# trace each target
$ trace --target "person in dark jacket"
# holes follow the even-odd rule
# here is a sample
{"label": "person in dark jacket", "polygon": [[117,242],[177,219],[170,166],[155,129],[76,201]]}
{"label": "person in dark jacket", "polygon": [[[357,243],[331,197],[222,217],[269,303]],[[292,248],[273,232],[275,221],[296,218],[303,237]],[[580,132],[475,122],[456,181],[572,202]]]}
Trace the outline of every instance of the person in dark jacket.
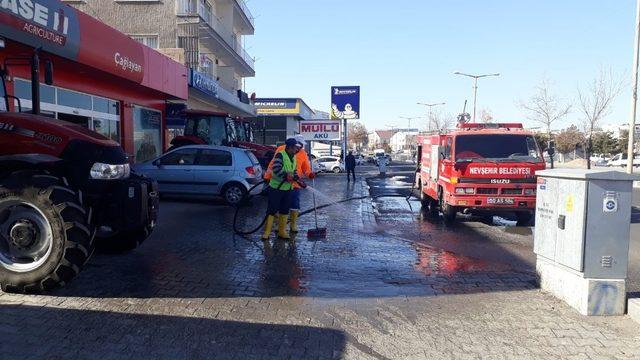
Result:
{"label": "person in dark jacket", "polygon": [[345,166],[347,173],[347,179],[349,183],[350,181],[350,177],[348,176],[352,175],[354,183],[355,181],[355,173],[356,161],[355,157],[352,152],[353,151],[349,151],[349,152],[345,159]]}

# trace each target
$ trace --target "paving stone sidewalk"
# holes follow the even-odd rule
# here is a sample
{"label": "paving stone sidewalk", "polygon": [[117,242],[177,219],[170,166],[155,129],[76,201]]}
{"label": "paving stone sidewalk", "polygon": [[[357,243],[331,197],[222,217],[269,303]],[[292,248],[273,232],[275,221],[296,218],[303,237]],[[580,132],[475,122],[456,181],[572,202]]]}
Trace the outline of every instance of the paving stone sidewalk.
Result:
{"label": "paving stone sidewalk", "polygon": [[[294,244],[275,241],[263,245],[256,235],[245,238],[232,235],[230,209],[205,202],[163,201],[159,228],[144,246],[123,256],[96,255],[82,274],[65,288],[40,296],[0,294],[0,351],[3,359],[44,358],[119,358],[318,359],[578,358],[640,358],[640,326],[626,317],[584,318],[558,300],[536,289],[534,274],[497,261],[487,261],[442,250],[411,241],[411,236],[397,236],[404,225],[412,235],[415,223],[378,223],[369,197],[321,209],[319,222],[329,228],[327,240],[310,241],[300,232]],[[319,178],[316,187],[325,194],[317,200],[323,203],[369,194],[364,180],[348,186],[342,177],[330,175]],[[300,218],[303,230],[315,225],[312,215]],[[311,204],[309,192],[305,192],[302,203]]]}

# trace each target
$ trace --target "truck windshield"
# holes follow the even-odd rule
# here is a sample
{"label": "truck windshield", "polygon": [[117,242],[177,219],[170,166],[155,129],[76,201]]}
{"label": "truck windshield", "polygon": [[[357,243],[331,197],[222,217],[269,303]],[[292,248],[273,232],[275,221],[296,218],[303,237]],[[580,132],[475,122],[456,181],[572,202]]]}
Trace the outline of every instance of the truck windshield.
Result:
{"label": "truck windshield", "polygon": [[533,136],[527,135],[498,134],[490,135],[482,134],[484,135],[465,135],[457,136],[455,142],[455,157],[456,161],[494,161],[515,162],[519,161],[536,162],[542,161],[539,154],[539,149]]}
{"label": "truck windshield", "polygon": [[228,140],[225,118],[219,117],[199,116],[201,117],[193,117],[189,118],[185,127],[185,135],[194,135],[204,140],[207,144],[214,145],[227,145]]}

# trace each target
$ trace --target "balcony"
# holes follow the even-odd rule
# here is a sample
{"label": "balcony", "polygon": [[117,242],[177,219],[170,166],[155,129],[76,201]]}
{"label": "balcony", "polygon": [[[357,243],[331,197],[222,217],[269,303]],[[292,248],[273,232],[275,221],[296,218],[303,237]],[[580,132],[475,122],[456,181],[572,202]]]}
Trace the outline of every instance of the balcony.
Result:
{"label": "balcony", "polygon": [[246,4],[245,0],[231,0],[235,2],[236,7],[238,15],[238,19],[242,20],[246,26],[242,26],[242,28],[247,28],[248,30],[247,35],[253,35],[254,31],[254,18]]}
{"label": "balcony", "polygon": [[[176,9],[178,17],[198,17],[203,26],[200,26],[200,39],[208,44],[212,49],[217,50],[216,55],[225,61],[236,64],[240,73],[244,76],[255,76],[254,68],[255,64],[253,59],[238,41],[231,30],[226,28],[220,20],[212,12],[210,7],[202,0],[178,0]],[[232,56],[225,56],[225,50]]]}

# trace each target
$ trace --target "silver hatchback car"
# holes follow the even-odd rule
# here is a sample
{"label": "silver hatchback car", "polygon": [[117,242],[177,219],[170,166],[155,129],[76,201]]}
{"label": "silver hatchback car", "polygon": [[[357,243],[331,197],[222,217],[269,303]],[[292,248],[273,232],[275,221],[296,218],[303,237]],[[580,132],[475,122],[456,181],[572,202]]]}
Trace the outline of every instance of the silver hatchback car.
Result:
{"label": "silver hatchback car", "polygon": [[[228,204],[235,205],[239,203],[250,189],[262,181],[262,169],[257,159],[251,151],[245,149],[229,147],[208,145],[181,146],[155,159],[135,165],[135,171],[156,180],[161,194],[186,195],[221,196]],[[251,193],[261,193],[263,185],[259,185]]]}

